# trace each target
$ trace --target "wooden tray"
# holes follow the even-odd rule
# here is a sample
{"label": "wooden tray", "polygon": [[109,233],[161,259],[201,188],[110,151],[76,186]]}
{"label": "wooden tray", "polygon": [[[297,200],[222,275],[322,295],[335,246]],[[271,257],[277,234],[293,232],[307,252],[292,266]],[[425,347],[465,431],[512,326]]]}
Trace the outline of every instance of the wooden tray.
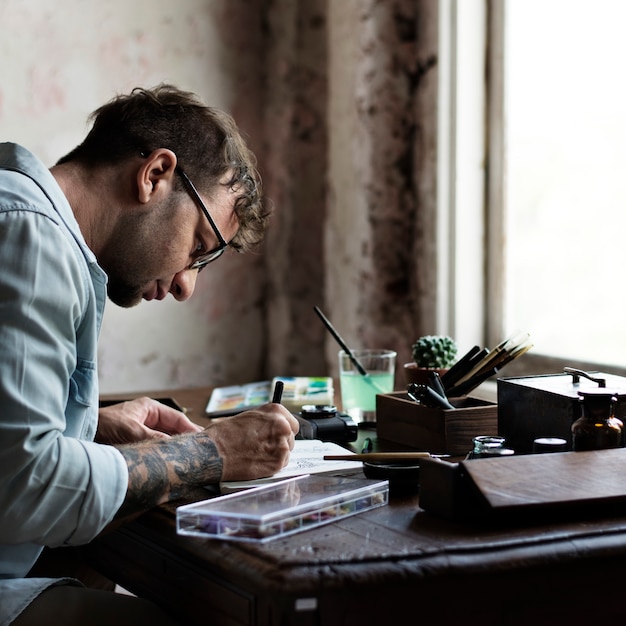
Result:
{"label": "wooden tray", "polygon": [[470,519],[504,517],[518,518],[548,513],[596,512],[626,508],[626,448],[608,450],[527,455],[480,459],[451,463],[435,459],[425,459],[420,464],[420,508],[450,519]]}

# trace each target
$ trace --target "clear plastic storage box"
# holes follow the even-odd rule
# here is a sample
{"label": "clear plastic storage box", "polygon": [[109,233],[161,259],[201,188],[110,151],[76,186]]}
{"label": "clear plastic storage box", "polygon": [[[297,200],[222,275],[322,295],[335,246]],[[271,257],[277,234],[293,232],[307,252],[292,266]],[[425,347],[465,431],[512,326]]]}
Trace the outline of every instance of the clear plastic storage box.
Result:
{"label": "clear plastic storage box", "polygon": [[388,501],[388,481],[323,475],[302,476],[183,506],[177,507],[177,530],[178,534],[250,542],[264,542],[313,528],[352,515],[385,505]]}

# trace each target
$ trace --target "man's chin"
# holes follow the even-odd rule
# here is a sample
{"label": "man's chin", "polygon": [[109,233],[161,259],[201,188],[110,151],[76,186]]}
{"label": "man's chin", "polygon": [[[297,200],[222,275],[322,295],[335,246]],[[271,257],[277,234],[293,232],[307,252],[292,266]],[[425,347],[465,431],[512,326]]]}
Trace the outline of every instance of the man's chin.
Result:
{"label": "man's chin", "polygon": [[132,291],[126,290],[113,289],[109,287],[107,292],[108,294],[108,298],[116,305],[123,308],[131,308],[138,305],[143,300],[143,294],[134,289]]}

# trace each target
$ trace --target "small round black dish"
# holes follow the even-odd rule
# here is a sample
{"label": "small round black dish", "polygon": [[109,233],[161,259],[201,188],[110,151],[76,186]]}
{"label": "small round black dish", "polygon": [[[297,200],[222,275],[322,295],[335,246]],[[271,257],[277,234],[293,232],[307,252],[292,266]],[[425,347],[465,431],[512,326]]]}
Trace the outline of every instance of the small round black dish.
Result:
{"label": "small round black dish", "polygon": [[419,488],[419,465],[415,460],[403,462],[363,462],[363,471],[366,477],[376,479],[388,479],[390,493],[410,493],[417,492]]}

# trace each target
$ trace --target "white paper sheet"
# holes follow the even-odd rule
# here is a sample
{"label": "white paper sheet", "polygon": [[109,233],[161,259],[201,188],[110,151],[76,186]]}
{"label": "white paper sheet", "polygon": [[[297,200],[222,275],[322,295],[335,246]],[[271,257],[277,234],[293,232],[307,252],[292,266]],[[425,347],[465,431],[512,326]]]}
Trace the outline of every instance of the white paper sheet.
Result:
{"label": "white paper sheet", "polygon": [[324,455],[352,454],[349,450],[333,442],[323,442],[319,440],[296,440],[288,465],[273,476],[256,480],[246,481],[227,481],[220,484],[220,493],[226,493],[252,487],[282,479],[302,475],[332,471],[339,471],[362,468],[362,461],[328,461],[323,459]]}

